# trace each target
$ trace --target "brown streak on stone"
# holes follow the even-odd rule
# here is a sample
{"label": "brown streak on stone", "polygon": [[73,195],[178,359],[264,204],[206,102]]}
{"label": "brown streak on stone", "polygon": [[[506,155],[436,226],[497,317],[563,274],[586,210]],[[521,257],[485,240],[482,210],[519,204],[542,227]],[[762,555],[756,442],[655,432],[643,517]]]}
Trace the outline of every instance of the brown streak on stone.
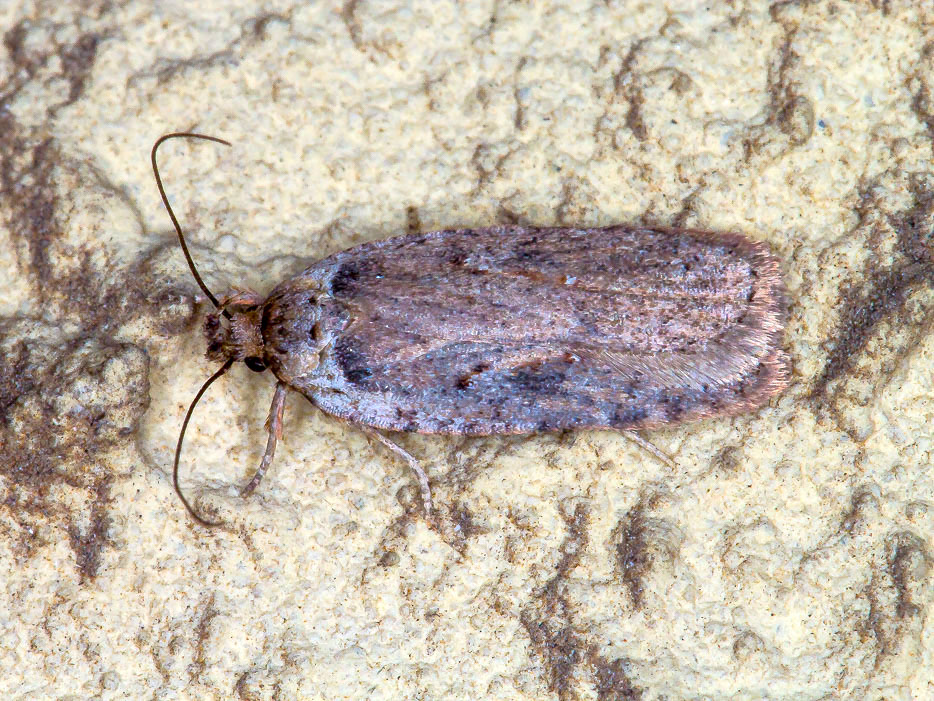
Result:
{"label": "brown streak on stone", "polygon": [[84,92],[85,86],[93,68],[100,42],[103,36],[91,33],[79,37],[77,42],[62,48],[60,53],[62,64],[62,72],[69,83],[69,95],[64,101],[49,108],[49,113],[52,117],[62,108],[75,103]]}
{"label": "brown streak on stone", "polygon": [[643,696],[643,691],[639,688],[634,686],[628,676],[628,661],[624,658],[619,658],[608,660],[599,654],[596,646],[591,646],[588,650],[587,659],[593,669],[596,680],[597,701],[639,701]]}
{"label": "brown streak on stone", "polygon": [[[884,567],[874,567],[871,580],[863,593],[870,607],[863,629],[874,639],[877,649],[874,668],[878,669],[885,659],[898,653],[904,639],[912,634],[912,624],[916,630],[925,613],[924,605],[915,596],[928,585],[932,559],[925,541],[915,534],[907,531],[891,533],[885,540]],[[920,635],[915,629],[914,635]]]}
{"label": "brown streak on stone", "polygon": [[908,532],[898,532],[888,539],[887,571],[897,591],[896,614],[899,620],[915,616],[922,612],[923,608],[921,603],[915,600],[913,587],[920,588],[927,579],[931,566],[932,559],[924,540],[915,534]]}
{"label": "brown streak on stone", "polygon": [[215,606],[215,595],[211,592],[202,603],[202,612],[195,630],[196,638],[192,664],[189,669],[189,677],[191,682],[199,682],[206,668],[205,645],[210,636],[210,627],[213,621],[220,613]]}
{"label": "brown streak on stone", "polygon": [[787,20],[782,17],[784,3],[777,3],[770,8],[771,19],[780,24],[784,33],[779,46],[768,67],[767,90],[769,97],[768,115],[763,123],[752,128],[748,136],[743,140],[744,160],[749,161],[753,155],[760,153],[774,142],[776,129],[787,138],[787,142],[776,144],[781,152],[805,144],[812,136],[815,124],[815,117],[812,101],[804,93],[800,82],[793,77],[800,68],[801,56],[792,48],[800,28],[797,20]]}
{"label": "brown streak on stone", "polygon": [[92,579],[98,574],[104,549],[113,545],[107,533],[111,522],[109,514],[105,507],[109,506],[112,501],[109,492],[112,477],[106,476],[94,485],[93,490],[95,498],[90,507],[90,523],[87,529],[83,532],[73,523],[68,526],[69,541],[76,556],[78,568],[83,578]]}
{"label": "brown streak on stone", "polygon": [[556,695],[560,701],[571,701],[578,698],[573,688],[574,674],[583,667],[592,673],[598,698],[603,701],[641,698],[641,690],[633,687],[626,674],[625,661],[619,660],[608,662],[598,654],[595,647],[586,643],[572,622],[573,607],[564,592],[564,583],[570,573],[579,563],[589,541],[589,510],[579,503],[571,513],[562,509],[562,516],[569,532],[560,549],[560,557],[555,567],[555,573],[539,592],[534,602],[523,608],[519,617],[536,653],[543,663],[547,688]]}
{"label": "brown streak on stone", "polygon": [[645,141],[648,137],[648,130],[645,124],[642,112],[645,102],[644,94],[640,85],[636,84],[634,66],[645,41],[644,39],[635,42],[623,60],[621,67],[615,76],[613,83],[615,92],[620,95],[628,102],[629,106],[625,121],[627,127],[639,141]]}
{"label": "brown streak on stone", "polygon": [[406,232],[410,234],[418,233],[422,230],[422,226],[419,215],[418,208],[414,206],[408,206],[406,209]]}
{"label": "brown streak on stone", "polygon": [[[0,214],[11,238],[17,263],[44,318],[18,317],[0,320],[0,354],[6,359],[0,368],[0,508],[4,513],[2,534],[20,563],[49,545],[63,540],[71,546],[81,581],[93,579],[100,569],[105,551],[113,545],[109,536],[115,453],[132,447],[133,435],[149,401],[148,356],[144,348],[113,340],[123,325],[143,318],[168,335],[189,328],[195,311],[192,297],[154,273],[152,267],[159,245],[128,268],[117,269],[107,263],[109,250],[93,243],[93,251],[73,242],[66,213],[71,205],[62,176],[121,196],[122,190],[110,184],[94,166],[66,158],[44,124],[30,128],[17,122],[14,110],[0,111]],[[67,82],[67,99],[47,111],[48,115],[80,98],[92,73],[100,43],[108,31],[83,34],[71,45],[31,41],[32,34],[49,30],[41,21],[22,21],[3,35],[3,46],[14,68],[0,88],[0,100],[11,103],[29,82]],[[61,499],[63,488],[76,498]]]}
{"label": "brown streak on stone", "polygon": [[340,12],[341,19],[344,23],[353,44],[360,51],[364,51],[363,42],[361,36],[362,31],[359,21],[356,16],[357,10],[362,0],[346,0],[342,6]]}
{"label": "brown streak on stone", "polygon": [[841,531],[852,535],[862,524],[866,519],[867,513],[878,508],[878,500],[869,488],[864,487],[859,489],[852,495],[851,502],[851,507],[842,520],[840,528]]}
{"label": "brown streak on stone", "polygon": [[[810,392],[810,397],[822,405],[834,407],[842,390],[834,382],[855,372],[871,341],[877,336],[881,325],[890,321],[893,327],[901,331],[883,340],[887,352],[896,362],[887,363],[891,369],[878,371],[884,382],[888,381],[899,364],[916,351],[920,341],[934,325],[934,307],[921,303],[913,310],[908,303],[917,290],[934,291],[934,187],[922,177],[911,177],[909,185],[915,202],[905,211],[889,215],[887,219],[897,238],[891,264],[879,266],[876,255],[869,257],[862,271],[841,287],[839,319],[836,328],[824,343],[831,348],[826,361]],[[863,188],[861,208],[881,207],[871,185]]]}

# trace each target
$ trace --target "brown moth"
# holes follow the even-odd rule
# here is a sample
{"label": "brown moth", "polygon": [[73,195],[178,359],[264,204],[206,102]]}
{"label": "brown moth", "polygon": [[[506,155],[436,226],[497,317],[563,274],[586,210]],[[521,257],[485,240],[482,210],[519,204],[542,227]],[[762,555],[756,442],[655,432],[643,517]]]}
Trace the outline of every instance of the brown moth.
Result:
{"label": "brown moth", "polygon": [[[325,412],[361,427],[407,460],[418,476],[426,509],[431,505],[427,477],[414,458],[377,431],[382,430],[461,435],[513,434],[601,428],[632,430],[706,417],[732,415],[758,408],[788,385],[789,357],[781,348],[787,299],[779,265],[767,246],[738,234],[646,226],[613,226],[600,228],[499,226],[407,235],[360,245],[330,256],[276,287],[265,299],[254,293],[238,293],[217,302],[200,280],[172,214],[185,254],[199,283],[220,311],[206,317],[207,357],[224,365],[200,390],[185,419],[176,452],[175,477],[177,490],[178,457],[191,410],[209,384],[238,360],[259,373],[269,368],[278,380],[268,425],[269,439],[261,465],[243,492],[253,491],[270,465],[281,430],[286,391],[295,390]],[[151,155],[164,140],[179,136],[223,140],[181,132],[160,137]],[[206,523],[178,491],[195,519]],[[156,168],[156,177],[164,202],[169,206]]]}

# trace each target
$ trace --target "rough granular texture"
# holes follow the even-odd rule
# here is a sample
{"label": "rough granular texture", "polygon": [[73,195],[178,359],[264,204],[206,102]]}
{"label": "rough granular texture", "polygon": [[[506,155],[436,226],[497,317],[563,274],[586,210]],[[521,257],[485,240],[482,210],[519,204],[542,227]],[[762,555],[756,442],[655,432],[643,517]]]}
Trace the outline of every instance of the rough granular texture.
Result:
{"label": "rough granular texture", "polygon": [[[5,575],[0,604],[0,697],[433,699],[926,698],[934,681],[932,618],[934,395],[934,15],[928,0],[859,3],[413,2],[163,4],[35,1],[0,8],[0,563]],[[789,390],[751,414],[653,430],[645,434],[676,462],[669,469],[613,431],[521,437],[403,436],[398,441],[427,467],[439,518],[426,523],[405,464],[296,395],[287,401],[284,439],[260,491],[244,501],[232,488],[251,473],[261,456],[271,388],[264,378],[236,369],[210,389],[188,432],[183,475],[190,494],[226,521],[210,532],[188,520],[171,489],[171,461],[183,411],[210,372],[199,328],[208,309],[188,276],[151,179],[147,152],[160,133],[193,128],[232,140],[233,149],[177,142],[163,151],[162,173],[201,270],[212,289],[251,288],[263,294],[329,254],[397,234],[504,225],[596,227],[622,223],[738,232],[769,245],[782,265],[790,305],[784,347],[792,362]]]}

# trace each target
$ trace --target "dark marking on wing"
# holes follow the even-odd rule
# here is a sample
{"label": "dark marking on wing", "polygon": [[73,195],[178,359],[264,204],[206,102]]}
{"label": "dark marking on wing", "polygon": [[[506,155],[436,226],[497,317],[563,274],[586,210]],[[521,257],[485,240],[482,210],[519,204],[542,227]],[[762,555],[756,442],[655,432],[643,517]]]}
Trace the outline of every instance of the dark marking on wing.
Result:
{"label": "dark marking on wing", "polygon": [[361,276],[361,267],[359,263],[354,261],[348,261],[342,265],[332,278],[330,284],[330,290],[332,294],[336,296],[347,295],[355,289],[355,284]]}
{"label": "dark marking on wing", "polygon": [[352,384],[365,389],[370,386],[367,382],[372,376],[367,356],[357,351],[355,339],[351,336],[346,336],[338,339],[334,346],[334,354],[345,378]]}

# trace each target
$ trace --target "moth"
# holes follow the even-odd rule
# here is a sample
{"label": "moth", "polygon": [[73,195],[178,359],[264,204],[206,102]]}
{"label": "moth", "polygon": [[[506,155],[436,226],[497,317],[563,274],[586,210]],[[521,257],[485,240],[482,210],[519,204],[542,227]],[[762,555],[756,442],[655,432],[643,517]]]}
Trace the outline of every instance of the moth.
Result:
{"label": "moth", "polygon": [[178,487],[178,465],[184,434],[195,405],[209,385],[240,360],[255,372],[270,371],[276,379],[264,457],[242,494],[253,492],[271,463],[281,433],[286,393],[297,391],[326,413],[360,427],[406,460],[418,476],[426,511],[431,509],[429,482],[417,460],[379,431],[467,435],[520,434],[587,429],[635,430],[707,417],[732,415],[758,408],[788,385],[790,361],[782,346],[787,304],[780,264],[767,245],[738,234],[687,229],[623,225],[598,228],[502,226],[411,234],[359,245],[326,258],[275,287],[267,297],[240,291],[216,300],[199,276],[163,187],[156,163],[157,147],[168,139],[186,137],[230,144],[215,137],[183,132],[164,135],[154,144],[151,155],[156,181],[194,278],[218,310],[206,317],[207,357],[223,365],[199,390],[187,413],[177,443],[173,473],[176,491],[191,515],[202,524],[216,525],[196,513]]}

